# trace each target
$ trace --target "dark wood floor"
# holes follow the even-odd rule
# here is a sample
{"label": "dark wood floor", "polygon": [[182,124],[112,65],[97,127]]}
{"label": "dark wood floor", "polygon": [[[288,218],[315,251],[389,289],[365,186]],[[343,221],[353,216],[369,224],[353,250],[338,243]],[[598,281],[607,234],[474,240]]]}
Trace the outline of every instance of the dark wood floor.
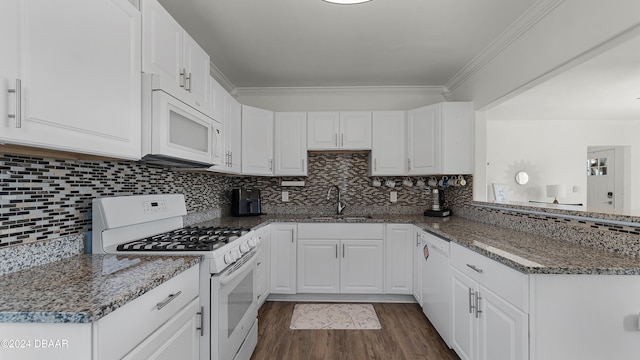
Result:
{"label": "dark wood floor", "polygon": [[377,303],[373,304],[381,324],[382,330],[293,330],[289,328],[295,302],[266,302],[259,311],[259,337],[257,346],[251,360],[314,360],[319,359],[336,360],[347,359],[351,360],[372,359],[391,360],[395,359],[446,360],[455,360],[459,359],[454,352],[449,349],[423,314],[418,304],[403,304]]}

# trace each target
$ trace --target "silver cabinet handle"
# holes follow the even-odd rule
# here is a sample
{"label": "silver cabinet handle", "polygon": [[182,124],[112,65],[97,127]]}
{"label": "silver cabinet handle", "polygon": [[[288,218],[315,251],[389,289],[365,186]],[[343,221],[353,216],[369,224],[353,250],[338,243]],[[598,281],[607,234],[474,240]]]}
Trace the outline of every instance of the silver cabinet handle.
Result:
{"label": "silver cabinet handle", "polygon": [[338,244],[335,245],[336,255],[336,259],[338,259]]}
{"label": "silver cabinet handle", "polygon": [[344,135],[345,134],[341,133],[341,147],[345,146],[344,145]]}
{"label": "silver cabinet handle", "polygon": [[473,299],[474,295],[475,297],[475,291],[474,293],[473,289],[469,288],[469,313],[472,314],[475,307],[476,302]]}
{"label": "silver cabinet handle", "polygon": [[475,312],[476,310],[475,317],[478,318],[479,318],[482,311],[480,308],[480,300],[482,300],[482,299],[479,292],[476,292],[475,299],[476,297]]}
{"label": "silver cabinet handle", "polygon": [[229,151],[229,167],[232,167],[233,165],[233,155],[232,151]]}
{"label": "silver cabinet handle", "polygon": [[466,264],[466,266],[479,273],[483,273],[483,270],[474,265],[470,264]]}
{"label": "silver cabinet handle", "polygon": [[196,327],[196,331],[197,329],[200,333],[200,336],[204,336],[204,309],[202,305],[201,308],[199,312],[197,312],[197,314],[200,318],[200,322],[198,327]]}
{"label": "silver cabinet handle", "polygon": [[337,148],[338,145],[338,133],[335,133],[335,144]]}
{"label": "silver cabinet handle", "polygon": [[294,232],[295,231],[291,230],[291,242],[294,243]]}
{"label": "silver cabinet handle", "polygon": [[345,245],[343,242],[342,247],[342,257],[345,258]]}
{"label": "silver cabinet handle", "polygon": [[160,310],[167,305],[176,298],[183,292],[179,291],[177,293],[173,294],[169,294],[169,296],[164,300],[158,303],[157,303],[156,307],[159,311]]}
{"label": "silver cabinet handle", "polygon": [[412,159],[408,158],[408,170],[411,170],[411,160]]}
{"label": "silver cabinet handle", "polygon": [[15,85],[15,89],[8,89],[8,93],[15,93],[16,98],[15,103],[15,114],[8,114],[8,118],[15,118],[15,128],[21,128],[21,122],[22,118],[21,105],[21,79],[16,79]]}
{"label": "silver cabinet handle", "polygon": [[419,235],[420,234],[416,233],[416,247],[419,247],[420,243],[419,242]]}
{"label": "silver cabinet handle", "polygon": [[180,70],[180,82],[179,86],[183,88],[185,88],[185,82],[186,69],[184,68]]}
{"label": "silver cabinet handle", "polygon": [[192,76],[191,72],[189,72],[185,79],[185,90],[191,92],[191,82]]}
{"label": "silver cabinet handle", "polygon": [[377,158],[374,158],[374,171],[377,171]]}
{"label": "silver cabinet handle", "polygon": [[269,170],[272,171],[273,169],[273,159],[270,159],[269,162]]}
{"label": "silver cabinet handle", "polygon": [[301,159],[301,171],[304,171],[304,159]]}

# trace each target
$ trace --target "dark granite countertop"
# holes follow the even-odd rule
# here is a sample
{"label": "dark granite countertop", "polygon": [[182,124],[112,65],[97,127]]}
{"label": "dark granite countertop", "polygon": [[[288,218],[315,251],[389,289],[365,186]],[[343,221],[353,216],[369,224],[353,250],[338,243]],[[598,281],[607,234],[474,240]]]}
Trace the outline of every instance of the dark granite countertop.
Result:
{"label": "dark granite countertop", "polygon": [[228,226],[244,226],[258,228],[272,222],[355,223],[411,223],[429,232],[459,244],[522,272],[529,274],[581,274],[640,275],[640,258],[623,255],[561,240],[518,231],[454,216],[443,218],[432,218],[419,215],[375,215],[368,218],[363,218],[356,215],[347,215],[339,219],[322,218],[322,215],[264,215],[253,217],[224,217],[202,224]]}
{"label": "dark granite countertop", "polygon": [[0,276],[0,323],[86,323],[95,321],[200,262],[202,258],[195,256],[130,256],[108,255],[89,255],[81,254],[59,261]]}

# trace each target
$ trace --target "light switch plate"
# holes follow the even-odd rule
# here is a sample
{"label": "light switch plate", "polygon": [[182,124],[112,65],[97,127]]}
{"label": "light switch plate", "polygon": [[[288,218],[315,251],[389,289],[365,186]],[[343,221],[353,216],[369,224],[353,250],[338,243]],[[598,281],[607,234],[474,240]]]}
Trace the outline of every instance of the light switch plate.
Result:
{"label": "light switch plate", "polygon": [[396,203],[397,201],[397,191],[391,191],[390,194],[390,200],[392,203]]}
{"label": "light switch plate", "polygon": [[282,191],[282,202],[288,202],[289,200],[289,192],[287,191]]}

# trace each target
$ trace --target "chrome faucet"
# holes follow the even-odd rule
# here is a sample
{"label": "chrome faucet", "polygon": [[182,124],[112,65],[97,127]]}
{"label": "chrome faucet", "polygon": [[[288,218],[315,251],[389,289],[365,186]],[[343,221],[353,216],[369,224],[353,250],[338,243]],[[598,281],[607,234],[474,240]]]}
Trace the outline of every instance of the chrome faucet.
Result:
{"label": "chrome faucet", "polygon": [[327,200],[330,200],[330,196],[331,192],[334,187],[337,189],[337,201],[338,199],[337,208],[337,215],[343,215],[346,205],[342,204],[341,199],[341,193],[340,188],[336,185],[334,185],[329,188],[327,195]]}

